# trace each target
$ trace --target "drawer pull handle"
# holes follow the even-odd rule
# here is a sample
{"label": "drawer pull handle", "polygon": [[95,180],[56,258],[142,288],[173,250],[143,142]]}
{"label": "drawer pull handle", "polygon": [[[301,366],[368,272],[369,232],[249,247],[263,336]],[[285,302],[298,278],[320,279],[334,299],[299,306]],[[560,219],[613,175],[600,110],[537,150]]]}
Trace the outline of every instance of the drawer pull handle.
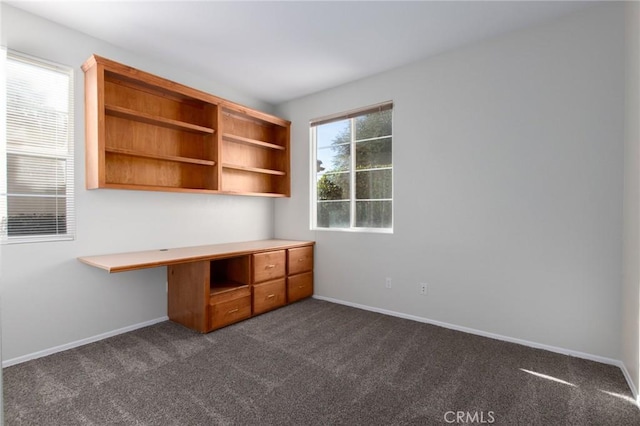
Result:
{"label": "drawer pull handle", "polygon": [[274,264],[268,264],[270,265],[266,265],[265,268],[266,269],[271,269],[275,268],[276,265]]}
{"label": "drawer pull handle", "polygon": [[304,260],[304,258],[300,258],[299,257],[298,262],[303,262]]}
{"label": "drawer pull handle", "polygon": [[270,294],[265,298],[270,299],[275,297],[275,294]]}
{"label": "drawer pull handle", "polygon": [[240,310],[237,308],[235,309],[233,309],[227,312],[229,313],[226,314],[232,314],[237,312]]}
{"label": "drawer pull handle", "polygon": [[298,289],[301,289],[305,287],[302,285],[300,285],[299,284]]}

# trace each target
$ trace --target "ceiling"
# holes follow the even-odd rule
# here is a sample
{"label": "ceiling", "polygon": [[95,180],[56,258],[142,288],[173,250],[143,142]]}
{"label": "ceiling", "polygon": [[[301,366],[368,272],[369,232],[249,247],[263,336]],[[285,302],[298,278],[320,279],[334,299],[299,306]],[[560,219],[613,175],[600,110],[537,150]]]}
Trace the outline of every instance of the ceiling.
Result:
{"label": "ceiling", "polygon": [[259,2],[237,1],[6,1],[11,5],[144,56],[175,64],[179,67],[228,85],[264,101],[276,104],[339,85],[422,59],[470,43],[536,24],[575,12],[594,2],[556,1],[509,1],[505,2],[459,1],[440,2],[432,1],[339,1],[317,2],[307,1]]}

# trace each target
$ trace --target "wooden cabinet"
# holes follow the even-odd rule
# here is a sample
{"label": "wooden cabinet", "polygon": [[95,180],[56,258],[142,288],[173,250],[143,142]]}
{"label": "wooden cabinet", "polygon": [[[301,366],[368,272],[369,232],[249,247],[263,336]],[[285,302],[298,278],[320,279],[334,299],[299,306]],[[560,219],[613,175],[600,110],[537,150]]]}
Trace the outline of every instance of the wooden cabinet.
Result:
{"label": "wooden cabinet", "polygon": [[285,250],[277,250],[252,255],[253,297],[253,313],[258,314],[266,312],[286,304],[286,283],[285,279],[286,267],[286,255]]}
{"label": "wooden cabinet", "polygon": [[313,295],[313,272],[307,272],[292,276],[287,278],[287,301],[290,303],[309,297]]}
{"label": "wooden cabinet", "polygon": [[285,276],[286,264],[285,250],[280,250],[278,251],[271,251],[252,255],[253,269],[253,283],[258,283],[278,278],[282,278]]}
{"label": "wooden cabinet", "polygon": [[251,313],[251,293],[249,276],[249,259],[245,256],[210,261],[209,300],[209,318],[207,331],[219,328],[250,317]]}
{"label": "wooden cabinet", "polygon": [[260,314],[277,308],[286,305],[286,291],[285,278],[281,279],[253,285],[253,311],[254,315]]}
{"label": "wooden cabinet", "polygon": [[303,247],[287,249],[287,268],[288,272],[287,283],[287,302],[291,303],[313,295],[313,246],[305,246]]}
{"label": "wooden cabinet", "polygon": [[251,317],[251,290],[249,284],[249,259],[245,256],[218,260],[181,263],[168,266],[168,312],[169,318],[190,328],[203,333]]}
{"label": "wooden cabinet", "polygon": [[311,246],[304,247],[288,249],[288,259],[287,263],[288,267],[288,275],[295,275],[304,272],[313,270],[313,247]]}
{"label": "wooden cabinet", "polygon": [[291,242],[270,248],[267,244],[259,249],[245,250],[234,253],[221,252],[211,259],[174,263],[168,264],[168,315],[170,319],[197,331],[205,333],[266,312],[313,295],[313,242]]}
{"label": "wooden cabinet", "polygon": [[86,162],[86,184],[88,189],[104,188],[274,196],[290,196],[289,153],[290,122],[234,103],[212,95],[94,55],[83,66],[85,77]]}
{"label": "wooden cabinet", "polygon": [[209,302],[209,324],[207,330],[212,330],[226,326],[251,317],[252,312],[251,291],[248,285],[228,289],[227,291],[212,292]]}

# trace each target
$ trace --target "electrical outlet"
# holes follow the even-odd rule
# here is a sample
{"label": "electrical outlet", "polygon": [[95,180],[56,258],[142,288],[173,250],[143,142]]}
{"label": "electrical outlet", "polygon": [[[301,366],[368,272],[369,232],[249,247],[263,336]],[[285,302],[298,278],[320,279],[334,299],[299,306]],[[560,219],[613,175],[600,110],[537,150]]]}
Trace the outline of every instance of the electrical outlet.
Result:
{"label": "electrical outlet", "polygon": [[419,294],[423,295],[427,295],[427,283],[419,283],[418,286]]}
{"label": "electrical outlet", "polygon": [[389,289],[392,288],[392,279],[388,277],[387,277],[385,281],[385,288]]}

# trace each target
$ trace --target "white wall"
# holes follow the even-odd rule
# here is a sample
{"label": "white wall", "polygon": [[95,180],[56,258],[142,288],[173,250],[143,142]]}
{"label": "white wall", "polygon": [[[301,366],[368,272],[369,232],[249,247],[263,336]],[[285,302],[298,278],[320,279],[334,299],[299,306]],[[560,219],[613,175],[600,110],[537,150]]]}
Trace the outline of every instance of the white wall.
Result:
{"label": "white wall", "polygon": [[626,99],[624,184],[624,275],[622,296],[623,304],[622,315],[622,359],[636,388],[640,390],[640,356],[639,352],[640,340],[640,330],[639,326],[640,316],[640,164],[640,2],[627,2],[625,11],[626,23]]}
{"label": "white wall", "polygon": [[[620,359],[622,240],[622,210],[624,83],[624,5],[598,5],[549,24],[504,36],[281,105],[278,113],[292,121],[292,199],[276,200],[275,236],[317,240],[315,294],[602,357]],[[309,231],[309,119],[393,99],[394,103],[394,201],[395,227],[393,235]],[[427,297],[417,295],[417,282],[429,283]],[[384,289],[385,277],[393,278],[394,289]]]}
{"label": "white wall", "polygon": [[77,240],[70,242],[62,242],[1,246],[2,312],[2,357],[5,362],[36,352],[166,316],[165,269],[159,268],[111,275],[101,270],[89,267],[76,260],[77,256],[191,245],[270,238],[273,231],[273,201],[267,198],[116,190],[86,191],[84,175],[84,125],[83,76],[80,66],[91,54],[95,53],[243,104],[270,112],[271,107],[221,84],[184,72],[178,64],[155,62],[0,3],[2,10],[2,44],[11,49],[75,67],[75,111]]}

